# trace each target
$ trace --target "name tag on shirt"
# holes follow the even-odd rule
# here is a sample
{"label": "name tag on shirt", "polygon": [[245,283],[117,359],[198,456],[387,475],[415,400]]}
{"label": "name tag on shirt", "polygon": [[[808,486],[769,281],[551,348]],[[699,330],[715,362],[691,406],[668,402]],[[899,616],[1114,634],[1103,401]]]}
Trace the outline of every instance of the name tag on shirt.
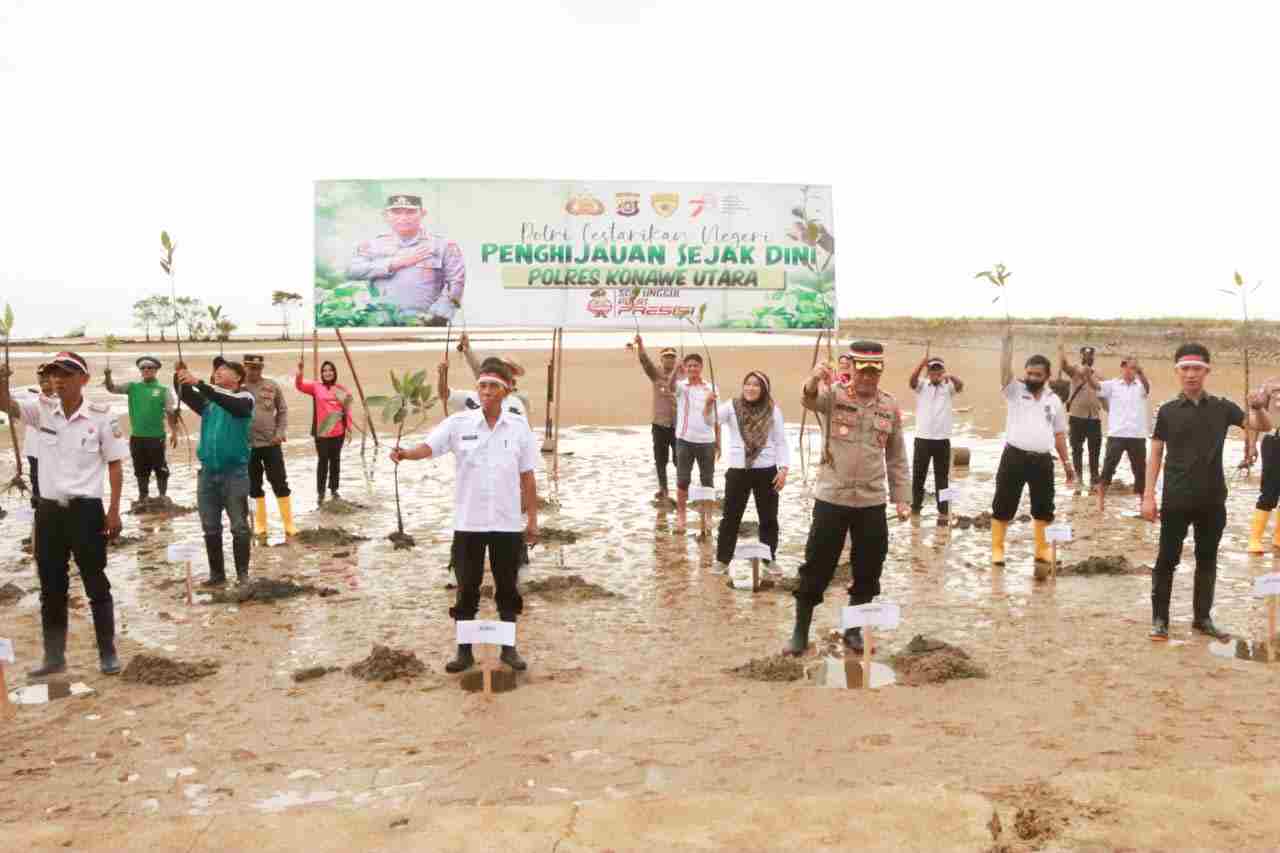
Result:
{"label": "name tag on shirt", "polygon": [[461,437],[461,441],[474,441],[478,440],[478,434],[473,434],[471,435],[465,435]]}

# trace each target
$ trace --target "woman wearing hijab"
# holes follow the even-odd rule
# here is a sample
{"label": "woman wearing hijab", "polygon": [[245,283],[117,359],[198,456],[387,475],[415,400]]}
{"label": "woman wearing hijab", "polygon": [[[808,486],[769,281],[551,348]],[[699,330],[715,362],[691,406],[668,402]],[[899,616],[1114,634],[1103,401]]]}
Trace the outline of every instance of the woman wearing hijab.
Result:
{"label": "woman wearing hijab", "polygon": [[317,481],[318,501],[321,505],[325,499],[325,484],[327,479],[331,498],[339,499],[338,486],[340,475],[340,454],[352,426],[350,414],[351,394],[344,386],[338,384],[335,363],[326,360],[321,364],[319,384],[304,380],[304,363],[299,361],[295,384],[295,389],[314,398],[314,415],[310,431],[315,440],[317,455]]}
{"label": "woman wearing hijab", "polygon": [[[716,414],[720,423],[728,427],[724,504],[717,545],[718,571],[726,571],[736,548],[740,524],[749,496],[753,493],[759,522],[759,541],[767,545],[775,557],[779,534],[778,519],[779,493],[785,485],[790,462],[790,452],[786,439],[782,409],[773,402],[770,379],[761,371],[751,371],[745,377],[740,396],[718,407]],[[713,394],[708,405],[714,405],[715,398]]]}

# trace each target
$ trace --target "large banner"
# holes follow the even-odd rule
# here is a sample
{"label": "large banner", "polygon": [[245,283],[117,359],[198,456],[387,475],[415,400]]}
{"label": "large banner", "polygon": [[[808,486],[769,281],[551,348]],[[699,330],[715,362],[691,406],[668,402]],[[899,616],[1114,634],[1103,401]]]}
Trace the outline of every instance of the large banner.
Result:
{"label": "large banner", "polygon": [[830,187],[768,184],[406,179],[322,181],[315,184],[315,319],[317,327],[441,326],[453,321],[473,326],[665,329],[700,320],[704,328],[761,329],[834,328],[836,316],[834,241]]}

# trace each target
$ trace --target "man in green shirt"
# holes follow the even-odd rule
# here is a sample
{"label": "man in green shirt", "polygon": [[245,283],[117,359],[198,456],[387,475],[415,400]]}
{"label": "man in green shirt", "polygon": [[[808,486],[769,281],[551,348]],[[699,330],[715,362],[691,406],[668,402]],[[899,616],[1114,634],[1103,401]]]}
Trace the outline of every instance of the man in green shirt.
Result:
{"label": "man in green shirt", "polygon": [[136,362],[142,380],[114,384],[110,367],[104,370],[104,386],[108,392],[127,396],[130,427],[130,448],[134,472],[137,479],[140,500],[148,500],[150,476],[155,472],[158,495],[165,498],[169,476],[165,447],[165,420],[169,423],[170,446],[177,447],[177,398],[172,388],[158,382],[159,360],[151,356],[141,356]]}

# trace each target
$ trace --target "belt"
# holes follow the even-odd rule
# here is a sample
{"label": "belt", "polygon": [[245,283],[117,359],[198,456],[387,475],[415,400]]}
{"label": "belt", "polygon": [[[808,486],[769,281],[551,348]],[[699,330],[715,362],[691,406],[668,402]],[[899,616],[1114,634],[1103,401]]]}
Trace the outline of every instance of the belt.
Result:
{"label": "belt", "polygon": [[49,510],[58,509],[67,509],[73,504],[79,502],[101,502],[100,498],[76,497],[65,498],[60,500],[54,499],[50,499],[41,497],[38,502],[39,506]]}
{"label": "belt", "polygon": [[1025,450],[1011,444],[1006,444],[1007,447],[1022,454],[1032,456],[1052,457],[1052,453],[1047,451],[1042,452]]}

